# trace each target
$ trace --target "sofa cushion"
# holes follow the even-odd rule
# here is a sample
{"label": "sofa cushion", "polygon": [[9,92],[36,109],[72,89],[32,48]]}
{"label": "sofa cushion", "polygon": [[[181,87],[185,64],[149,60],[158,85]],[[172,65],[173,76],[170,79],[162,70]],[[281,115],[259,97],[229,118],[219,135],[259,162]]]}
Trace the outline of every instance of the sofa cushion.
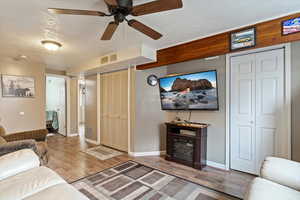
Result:
{"label": "sofa cushion", "polygon": [[54,172],[48,168],[44,167],[37,167],[10,177],[0,181],[0,199],[11,200],[23,199],[35,194],[39,192],[52,186],[66,182]]}
{"label": "sofa cushion", "polygon": [[37,146],[35,141],[33,140],[23,140],[21,141],[7,142],[7,143],[0,145],[0,156],[1,156],[14,152],[25,149],[30,149],[37,153]]}
{"label": "sofa cushion", "polygon": [[265,179],[259,178],[255,178],[252,183],[246,195],[246,196],[245,200],[296,200],[300,199],[300,192],[299,192],[288,187],[284,186],[278,184]]}
{"label": "sofa cushion", "polygon": [[298,162],[293,161],[285,159],[273,157],[267,157],[264,162],[261,169],[261,177],[263,178],[277,183],[294,189],[300,191],[300,163]]}
{"label": "sofa cushion", "polygon": [[[48,188],[42,191],[28,197],[23,200],[90,200],[72,186],[68,184],[64,183],[61,184],[55,185]],[[100,198],[103,200],[106,200],[102,198]]]}
{"label": "sofa cushion", "polygon": [[7,143],[7,142],[1,135],[0,138],[0,145]]}
{"label": "sofa cushion", "polygon": [[39,167],[40,164],[38,156],[31,150],[29,149],[26,149],[22,150],[11,153],[5,155],[0,157],[0,180],[2,180],[10,176],[12,176],[30,169],[37,167]]}

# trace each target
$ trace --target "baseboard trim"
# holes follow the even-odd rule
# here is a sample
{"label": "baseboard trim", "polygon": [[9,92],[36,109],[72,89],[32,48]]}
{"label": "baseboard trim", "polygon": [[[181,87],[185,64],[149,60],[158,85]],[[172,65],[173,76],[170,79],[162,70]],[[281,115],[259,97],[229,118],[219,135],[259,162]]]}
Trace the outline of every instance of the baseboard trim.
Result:
{"label": "baseboard trim", "polygon": [[[128,152],[129,155],[133,157],[137,157],[154,156],[159,156],[166,155],[166,151],[153,151],[151,152]],[[217,168],[219,169],[226,170],[226,168],[225,164],[222,164],[211,161],[207,161],[207,165],[211,167]]]}
{"label": "baseboard trim", "polygon": [[68,134],[67,137],[75,137],[80,135],[77,133],[71,133],[73,134]]}
{"label": "baseboard trim", "polygon": [[137,157],[150,156],[158,156],[165,155],[166,153],[166,151],[154,151],[150,152],[129,152],[128,154],[133,157]]}
{"label": "baseboard trim", "polygon": [[99,145],[99,141],[98,143],[97,141],[86,138],[85,137],[85,141],[92,144]]}
{"label": "baseboard trim", "polygon": [[208,166],[220,169],[225,170],[227,170],[225,164],[222,164],[211,161],[207,161],[207,166]]}

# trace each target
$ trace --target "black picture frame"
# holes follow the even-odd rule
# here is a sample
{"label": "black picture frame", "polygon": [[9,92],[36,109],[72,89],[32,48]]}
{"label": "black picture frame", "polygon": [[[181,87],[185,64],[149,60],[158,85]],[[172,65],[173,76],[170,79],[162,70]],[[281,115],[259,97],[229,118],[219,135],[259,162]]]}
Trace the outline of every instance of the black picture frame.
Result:
{"label": "black picture frame", "polygon": [[[230,51],[238,51],[236,50],[251,48],[256,46],[257,36],[256,31],[256,27],[247,27],[249,28],[242,29],[238,31],[234,32],[232,32],[229,34],[230,40],[229,39],[230,43]],[[233,38],[234,34],[239,34],[245,32],[250,31],[253,30],[253,43],[250,45],[237,48],[233,48]]]}
{"label": "black picture frame", "polygon": [[[161,110],[164,111],[219,111],[220,109],[220,107],[219,102],[220,104],[219,95],[219,87],[218,70],[216,69],[212,70],[210,70],[197,72],[189,73],[183,73],[170,75],[163,77],[159,78],[158,80],[159,88],[158,86],[160,99],[161,106]],[[216,89],[217,103],[217,107],[215,108],[209,109],[211,108],[194,108],[182,109],[184,108],[169,109],[164,107],[163,104],[161,97],[161,90],[160,92],[161,85],[160,80],[164,78],[166,78],[178,76],[188,75],[202,73],[208,72],[212,72],[213,70],[216,74]]]}

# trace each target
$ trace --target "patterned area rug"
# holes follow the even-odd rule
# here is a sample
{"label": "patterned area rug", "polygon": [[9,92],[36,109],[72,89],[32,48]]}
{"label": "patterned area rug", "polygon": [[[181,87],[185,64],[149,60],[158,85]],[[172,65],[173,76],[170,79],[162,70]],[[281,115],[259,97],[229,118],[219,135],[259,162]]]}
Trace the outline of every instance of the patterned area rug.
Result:
{"label": "patterned area rug", "polygon": [[97,147],[90,148],[84,151],[83,152],[93,156],[101,160],[104,160],[109,159],[116,156],[122,155],[123,153],[119,151],[103,146],[95,146]]}
{"label": "patterned area rug", "polygon": [[129,161],[118,166],[114,167],[77,181],[71,184],[91,200],[235,200],[238,199],[226,194],[215,191],[202,186],[174,176],[165,173],[132,161]]}

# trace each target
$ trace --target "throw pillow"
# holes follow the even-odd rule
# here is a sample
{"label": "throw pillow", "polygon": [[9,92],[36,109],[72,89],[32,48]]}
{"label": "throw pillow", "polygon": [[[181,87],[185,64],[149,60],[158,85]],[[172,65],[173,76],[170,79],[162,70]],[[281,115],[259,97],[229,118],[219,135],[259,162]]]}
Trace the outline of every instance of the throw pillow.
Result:
{"label": "throw pillow", "polygon": [[5,136],[6,134],[6,132],[3,126],[0,125],[0,136]]}

